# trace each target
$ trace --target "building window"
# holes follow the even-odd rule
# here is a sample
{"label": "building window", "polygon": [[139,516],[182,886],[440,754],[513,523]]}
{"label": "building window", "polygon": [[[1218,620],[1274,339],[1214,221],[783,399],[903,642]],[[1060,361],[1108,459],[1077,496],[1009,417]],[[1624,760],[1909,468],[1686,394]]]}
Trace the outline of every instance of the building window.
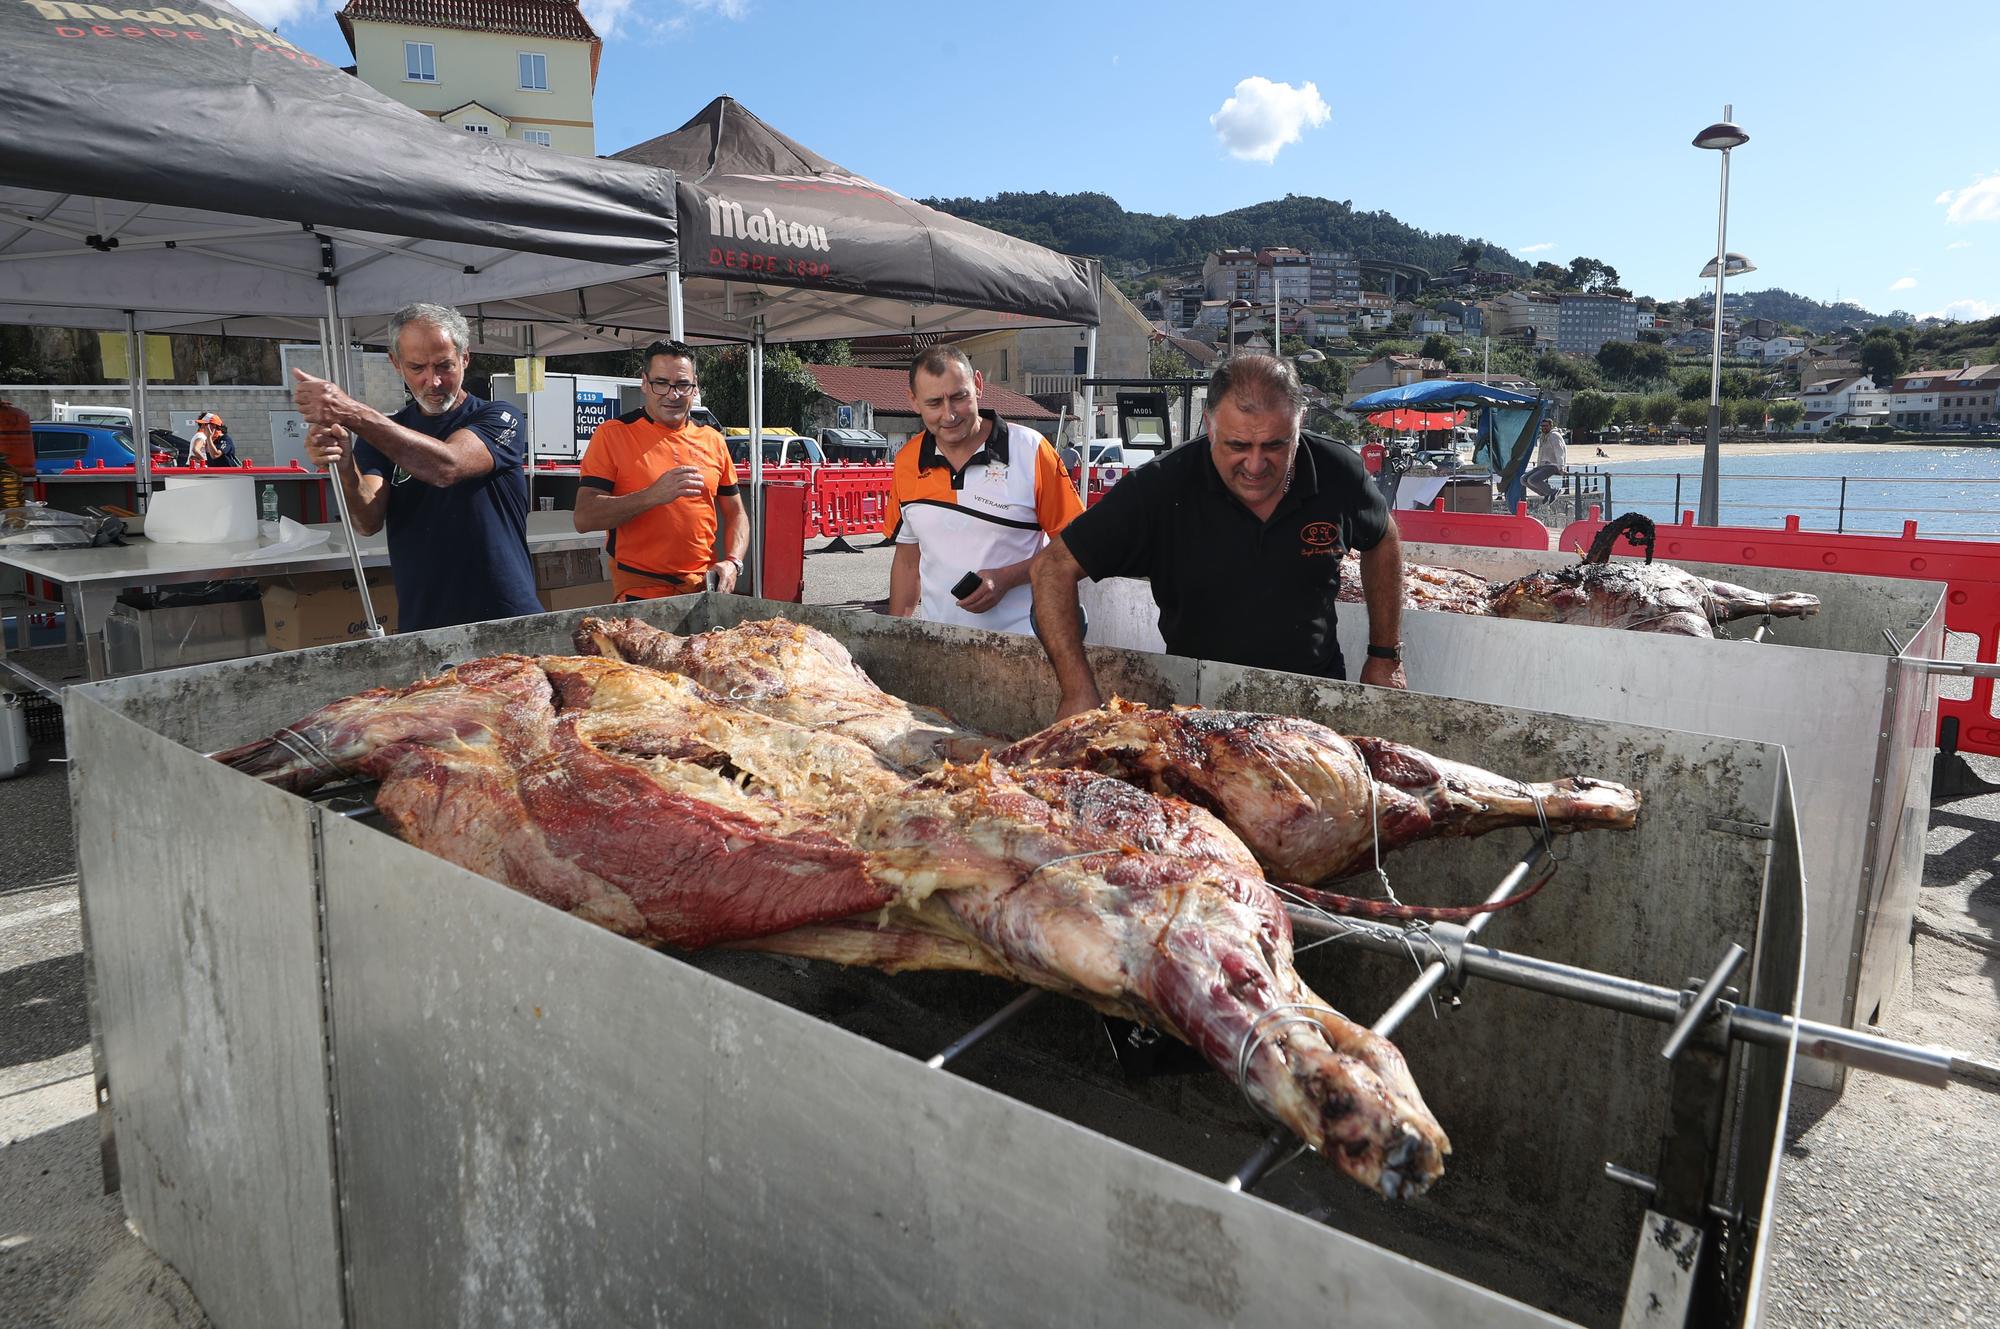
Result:
{"label": "building window", "polygon": [[461,126],[465,132],[483,136],[490,136],[492,130],[487,125],[475,123],[466,123]]}
{"label": "building window", "polygon": [[521,135],[524,142],[545,147],[552,147],[552,133],[547,131],[524,130]]}
{"label": "building window", "polygon": [[435,53],[433,44],[405,41],[406,81],[436,82]]}
{"label": "building window", "polygon": [[525,90],[548,90],[546,55],[524,52],[519,54],[519,67],[520,87]]}

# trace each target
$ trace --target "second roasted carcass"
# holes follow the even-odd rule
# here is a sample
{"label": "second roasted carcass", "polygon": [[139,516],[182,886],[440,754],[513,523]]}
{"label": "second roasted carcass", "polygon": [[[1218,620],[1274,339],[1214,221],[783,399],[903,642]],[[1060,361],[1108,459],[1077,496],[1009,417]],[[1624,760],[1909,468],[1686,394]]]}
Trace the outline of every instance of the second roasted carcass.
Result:
{"label": "second roasted carcass", "polygon": [[1803,617],[1818,613],[1818,597],[1801,593],[1766,594],[1729,583],[1703,578],[1668,564],[1614,561],[1573,565],[1554,571],[1538,572],[1495,587],[1488,600],[1492,616],[1615,628],[1672,635],[1713,637],[1713,628],[1737,619],[1760,615]]}
{"label": "second roasted carcass", "polygon": [[1274,878],[1309,885],[1362,870],[1380,854],[1422,839],[1482,834],[1500,827],[1545,824],[1553,830],[1630,828],[1637,818],[1639,795],[1624,786],[1584,777],[1531,785],[1383,739],[1343,736],[1315,722],[1286,716],[1180,707],[1161,709],[1115,700],[1110,705],[1070,717],[1000,751],[996,759],[1012,765],[1089,770],[1117,776],[1160,794],[1174,795],[1212,811],[1237,834]]}
{"label": "second roasted carcass", "polygon": [[1418,1193],[1440,1174],[1448,1145],[1392,1044],[1343,1018],[1304,986],[1292,966],[1288,917],[1247,850],[1208,813],[1092,772],[1004,770],[983,760],[908,782],[858,740],[739,709],[690,679],[599,657],[491,657],[416,684],[351,696],[218,760],[297,792],[346,776],[380,780],[376,806],[405,839],[571,913],[640,940],[693,947],[732,943],[889,968],[954,968],[1000,974],[1059,991],[1185,1038],[1261,1107],[1362,1182],[1394,1197]]}
{"label": "second roasted carcass", "polygon": [[[1484,578],[1461,569],[1416,563],[1404,563],[1404,604],[1406,608],[1475,615],[1486,615],[1489,584]],[[1359,558],[1349,553],[1343,561],[1339,600],[1349,603],[1364,603],[1364,593],[1359,577]]]}

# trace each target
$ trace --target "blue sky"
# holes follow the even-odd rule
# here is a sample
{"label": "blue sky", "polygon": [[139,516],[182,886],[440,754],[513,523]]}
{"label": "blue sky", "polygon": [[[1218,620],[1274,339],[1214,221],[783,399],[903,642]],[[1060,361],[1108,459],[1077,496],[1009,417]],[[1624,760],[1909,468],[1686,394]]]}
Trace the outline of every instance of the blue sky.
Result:
{"label": "blue sky", "polygon": [[[1730,102],[1752,141],[1732,155],[1729,246],[1758,263],[1748,287],[1780,286],[1815,298],[1962,317],[2000,315],[1999,5],[1947,2],[1905,12],[1884,4],[1565,4],[1370,6],[1323,1],[1276,8],[1170,3],[865,4],[828,0],[584,0],[606,43],[596,95],[598,151],[609,153],[675,127],[722,92],[821,153],[906,195],[989,195],[1002,190],[1105,191],[1129,209],[1197,216],[1296,192],[1348,200],[1428,229],[1480,235],[1528,259],[1591,256],[1610,262],[1637,293],[1676,298],[1692,294],[1715,239],[1718,160],[1689,141]],[[327,0],[246,0],[244,7],[327,60],[350,61]]]}

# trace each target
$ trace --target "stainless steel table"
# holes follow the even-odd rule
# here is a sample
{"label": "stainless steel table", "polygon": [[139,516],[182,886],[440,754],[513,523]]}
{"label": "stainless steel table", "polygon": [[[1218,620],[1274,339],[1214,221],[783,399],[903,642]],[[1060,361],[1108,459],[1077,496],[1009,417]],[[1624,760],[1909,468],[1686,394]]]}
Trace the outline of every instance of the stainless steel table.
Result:
{"label": "stainless steel table", "polygon": [[[89,679],[106,677],[103,638],[105,620],[120,593],[130,587],[154,587],[220,579],[349,570],[352,565],[345,528],[334,522],[309,527],[331,533],[329,543],[301,552],[259,556],[268,541],[215,544],[158,544],[136,536],[124,546],[65,550],[0,547],[0,564],[23,571],[33,594],[39,581],[57,586],[70,636],[81,640]],[[531,555],[603,547],[603,532],[576,533],[570,512],[529,512],[526,541]],[[4,651],[4,636],[0,636],[0,666],[47,695],[61,690]],[[385,534],[377,533],[358,542],[364,567],[386,567],[389,561]],[[22,611],[20,641],[26,642],[25,615]]]}

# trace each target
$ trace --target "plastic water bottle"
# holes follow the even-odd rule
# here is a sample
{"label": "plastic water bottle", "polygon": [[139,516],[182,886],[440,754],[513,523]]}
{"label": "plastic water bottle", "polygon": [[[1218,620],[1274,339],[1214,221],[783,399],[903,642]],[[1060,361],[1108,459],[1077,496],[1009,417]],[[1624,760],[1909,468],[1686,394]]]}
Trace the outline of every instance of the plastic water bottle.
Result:
{"label": "plastic water bottle", "polygon": [[266,534],[276,535],[280,518],[278,496],[274,484],[268,483],[262,486],[259,503],[260,516]]}

